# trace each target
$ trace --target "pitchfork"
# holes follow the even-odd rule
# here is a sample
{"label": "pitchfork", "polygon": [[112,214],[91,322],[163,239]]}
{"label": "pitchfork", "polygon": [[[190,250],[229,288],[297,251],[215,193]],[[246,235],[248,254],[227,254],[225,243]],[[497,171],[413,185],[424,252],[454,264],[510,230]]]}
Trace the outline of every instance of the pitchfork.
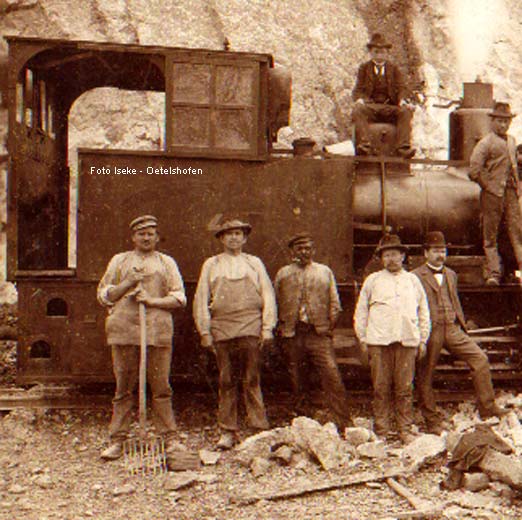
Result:
{"label": "pitchfork", "polygon": [[164,474],[167,470],[166,454],[164,440],[159,437],[148,440],[146,426],[147,421],[146,398],[147,370],[147,340],[146,307],[144,303],[139,302],[140,345],[139,382],[139,439],[128,439],[124,445],[125,465],[129,472],[134,475],[139,474],[143,475],[150,474]]}

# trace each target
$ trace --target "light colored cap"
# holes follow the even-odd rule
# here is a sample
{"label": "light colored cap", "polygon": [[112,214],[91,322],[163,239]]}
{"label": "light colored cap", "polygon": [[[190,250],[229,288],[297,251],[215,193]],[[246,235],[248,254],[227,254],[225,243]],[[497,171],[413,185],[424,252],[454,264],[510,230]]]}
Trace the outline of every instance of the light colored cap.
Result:
{"label": "light colored cap", "polygon": [[157,218],[151,215],[143,215],[137,217],[130,222],[129,227],[132,231],[135,231],[149,227],[157,227],[158,223],[157,222]]}

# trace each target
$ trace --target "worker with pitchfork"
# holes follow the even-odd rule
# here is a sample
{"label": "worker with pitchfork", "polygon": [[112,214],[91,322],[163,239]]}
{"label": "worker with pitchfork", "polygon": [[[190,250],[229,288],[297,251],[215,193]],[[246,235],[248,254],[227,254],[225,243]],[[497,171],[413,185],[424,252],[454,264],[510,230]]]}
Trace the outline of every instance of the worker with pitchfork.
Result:
{"label": "worker with pitchfork", "polygon": [[140,351],[140,334],[139,303],[145,304],[146,310],[147,360],[147,377],[152,393],[152,405],[156,432],[164,438],[166,451],[181,449],[175,438],[176,426],[172,404],[172,391],[169,381],[171,362],[173,330],[172,310],[187,305],[183,282],[176,263],[173,258],[156,250],[159,239],[156,217],[149,215],[142,215],[131,221],[130,226],[133,250],[117,254],[111,260],[99,284],[97,294],[99,302],[108,308],[106,323],[107,344],[111,346],[114,373],[116,381],[116,390],[113,402],[113,411],[109,431],[110,440],[108,448],[101,453],[101,459],[116,460],[123,455],[123,443],[128,435],[134,401],[133,392],[138,382]]}

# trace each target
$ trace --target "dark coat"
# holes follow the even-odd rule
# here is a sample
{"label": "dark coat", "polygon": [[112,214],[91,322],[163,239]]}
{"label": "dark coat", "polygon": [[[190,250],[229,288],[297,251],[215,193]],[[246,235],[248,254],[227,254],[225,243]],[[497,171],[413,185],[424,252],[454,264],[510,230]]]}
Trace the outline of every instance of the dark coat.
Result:
{"label": "dark coat", "polygon": [[[371,60],[360,65],[357,76],[357,81],[352,93],[353,100],[355,101],[360,98],[367,102],[372,102],[371,95],[373,91],[375,79],[374,68],[374,64]],[[385,76],[387,81],[388,89],[389,104],[396,105],[407,96],[401,73],[398,67],[391,62],[387,61],[385,65]]]}
{"label": "dark coat", "polygon": [[[437,294],[440,287],[433,273],[425,263],[412,271],[420,280],[423,286],[427,296],[430,312],[432,318],[438,315],[438,301]],[[465,331],[465,319],[464,315],[457,291],[457,274],[451,269],[445,266],[444,271],[448,286],[449,295],[456,313],[457,320]],[[432,327],[436,324],[432,323]]]}

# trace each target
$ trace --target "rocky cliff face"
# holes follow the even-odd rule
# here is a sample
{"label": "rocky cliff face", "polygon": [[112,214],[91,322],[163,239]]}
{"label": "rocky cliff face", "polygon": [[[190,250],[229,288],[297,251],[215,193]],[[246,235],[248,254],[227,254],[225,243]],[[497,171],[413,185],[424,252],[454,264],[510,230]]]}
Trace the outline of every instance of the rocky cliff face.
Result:
{"label": "rocky cliff face", "polygon": [[[366,44],[372,32],[383,31],[394,44],[393,57],[404,71],[411,87],[420,91],[422,103],[417,108],[414,121],[414,143],[427,156],[445,158],[447,151],[447,111],[432,105],[461,97],[461,81],[473,81],[477,75],[495,84],[495,98],[511,101],[515,113],[522,111],[522,100],[516,96],[522,84],[520,25],[522,21],[522,4],[514,0],[307,0],[0,0],[0,33],[36,36],[222,49],[226,37],[232,50],[272,53],[278,64],[287,67],[293,75],[293,101],[290,126],[280,131],[280,140],[287,144],[297,137],[312,136],[321,146],[350,138],[351,91],[358,64],[366,58]],[[153,149],[161,148],[164,130],[162,94],[117,92],[112,89],[99,89],[83,95],[74,105],[70,117],[71,167],[75,162],[74,149],[78,146]],[[0,143],[6,131],[6,113],[0,109]],[[522,138],[522,125],[515,120],[512,132]],[[7,54],[7,43],[0,41],[0,56]]]}

